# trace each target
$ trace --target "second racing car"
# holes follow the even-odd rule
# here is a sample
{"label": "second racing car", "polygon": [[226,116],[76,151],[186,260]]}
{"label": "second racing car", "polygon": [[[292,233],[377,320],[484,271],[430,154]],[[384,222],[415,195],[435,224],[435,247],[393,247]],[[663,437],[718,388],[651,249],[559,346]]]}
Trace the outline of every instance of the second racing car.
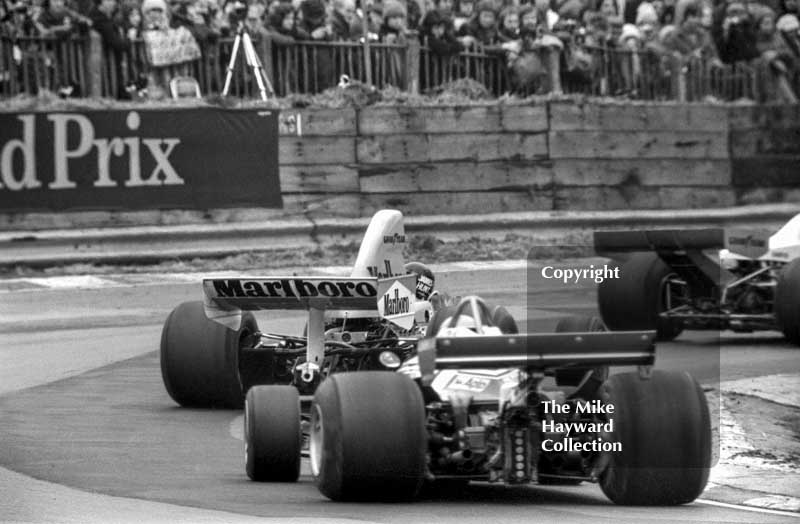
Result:
{"label": "second racing car", "polygon": [[660,340],[673,340],[685,329],[731,330],[737,332],[750,332],[760,330],[781,330],[789,342],[800,346],[800,215],[796,215],[774,234],[744,229],[681,229],[594,232],[595,250],[598,254],[621,260],[618,279],[607,279],[598,287],[598,308],[607,328],[614,330],[656,329]]}

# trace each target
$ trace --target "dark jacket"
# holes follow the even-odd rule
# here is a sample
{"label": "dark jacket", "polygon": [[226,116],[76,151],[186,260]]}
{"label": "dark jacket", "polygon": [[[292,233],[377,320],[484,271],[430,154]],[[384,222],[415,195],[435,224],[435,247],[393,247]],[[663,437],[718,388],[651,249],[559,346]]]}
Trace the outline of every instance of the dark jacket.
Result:
{"label": "dark jacket", "polygon": [[116,21],[109,17],[103,12],[96,8],[90,12],[90,18],[92,21],[92,28],[99,33],[102,38],[103,43],[106,49],[112,49],[116,53],[121,53],[128,49],[128,42],[123,33],[123,29]]}
{"label": "dark jacket", "polygon": [[[461,50],[462,46],[455,36],[452,19],[435,10],[427,12],[421,23],[421,35],[426,42],[430,51],[439,56],[448,56],[458,54]],[[445,24],[445,31],[441,38],[436,38],[433,34],[432,27],[441,24]]]}
{"label": "dark jacket", "polygon": [[723,28],[726,5],[722,4],[714,13],[714,22],[712,26],[712,34],[720,59],[726,63],[732,63],[751,60],[757,58],[760,54],[756,45],[756,29],[755,24],[751,16],[747,16],[738,24],[730,26],[727,35]]}
{"label": "dark jacket", "polygon": [[361,28],[353,27],[342,14],[337,11],[333,11],[331,14],[329,19],[332,30],[332,40],[356,41],[362,36],[362,32]]}
{"label": "dark jacket", "polygon": [[498,41],[497,25],[496,24],[490,28],[484,28],[479,25],[477,14],[468,23],[463,26],[459,32],[459,36],[466,36],[468,35],[474,37],[480,44],[484,46],[496,44]]}

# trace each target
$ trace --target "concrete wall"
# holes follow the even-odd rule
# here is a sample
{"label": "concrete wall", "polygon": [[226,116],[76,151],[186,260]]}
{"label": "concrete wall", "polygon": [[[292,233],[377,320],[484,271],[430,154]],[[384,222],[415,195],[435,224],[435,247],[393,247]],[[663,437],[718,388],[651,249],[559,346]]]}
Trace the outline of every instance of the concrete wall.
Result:
{"label": "concrete wall", "polygon": [[795,107],[750,107],[674,104],[582,104],[554,102],[537,106],[500,105],[460,107],[372,107],[361,110],[304,112],[304,138],[284,137],[281,148],[281,177],[287,210],[324,210],[333,215],[364,216],[381,207],[398,207],[412,214],[487,212],[491,211],[710,208],[743,204],[800,200],[800,110]]}
{"label": "concrete wall", "polygon": [[280,174],[284,203],[283,211],[256,209],[171,210],[146,212],[101,212],[12,215],[0,213],[0,230],[86,226],[255,221],[286,215],[364,217],[383,207],[398,207],[408,214],[468,214],[513,211],[709,208],[758,203],[800,201],[800,107],[717,105],[552,102],[531,106],[497,104],[461,107],[380,107],[287,111],[283,115],[301,114],[302,137],[282,128],[280,143]]}

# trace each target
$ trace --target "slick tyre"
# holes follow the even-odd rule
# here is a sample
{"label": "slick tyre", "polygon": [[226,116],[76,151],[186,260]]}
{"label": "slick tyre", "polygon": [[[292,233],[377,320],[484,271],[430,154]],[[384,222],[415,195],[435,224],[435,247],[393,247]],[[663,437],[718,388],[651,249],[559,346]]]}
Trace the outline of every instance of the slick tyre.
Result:
{"label": "slick tyre", "polygon": [[245,399],[244,425],[245,459],[247,476],[254,481],[287,482],[297,482],[300,472],[302,440],[299,393],[294,386],[253,386],[248,392]]}
{"label": "slick tyre", "polygon": [[598,308],[603,321],[610,331],[656,330],[658,340],[667,341],[675,339],[683,330],[681,323],[673,320],[666,320],[659,318],[659,314],[666,309],[666,279],[673,271],[654,253],[635,253],[625,263],[619,266],[619,279],[605,279],[598,287]]}
{"label": "slick tyre", "polygon": [[784,268],[780,275],[776,286],[774,306],[777,323],[788,341],[796,345],[800,345],[800,258],[792,261]]}
{"label": "slick tyre", "polygon": [[[602,382],[608,378],[608,366],[599,366],[595,367],[569,367],[555,370],[555,378],[557,386],[577,386],[582,382],[585,377],[587,372],[591,370],[594,372],[594,378]],[[555,328],[555,333],[596,332],[601,332],[606,331],[604,324],[598,317],[592,316],[572,316],[560,319]]]}
{"label": "slick tyre", "polygon": [[625,505],[677,505],[691,502],[701,494],[708,480],[711,458],[711,432],[708,406],[702,389],[688,373],[653,371],[650,379],[641,379],[637,373],[626,373],[612,376],[603,386],[601,392],[604,403],[614,405],[616,411],[608,418],[614,422],[609,441],[621,443],[621,451],[605,452],[599,459],[607,464],[600,477],[601,488],[612,502]]}
{"label": "slick tyre", "polygon": [[244,397],[238,373],[238,366],[240,349],[249,342],[250,336],[259,330],[252,313],[243,312],[240,330],[234,331],[206,318],[202,301],[183,303],[176,307],[166,319],[162,332],[160,347],[160,363],[163,382],[171,398],[181,406],[207,408],[242,408]]}
{"label": "slick tyre", "polygon": [[405,375],[385,372],[337,373],[324,380],[317,390],[312,404],[309,443],[310,466],[317,485],[322,494],[335,501],[356,500],[382,500],[386,501],[409,500],[417,495],[422,485],[426,466],[427,434],[425,428],[425,415],[422,397],[417,385]]}
{"label": "slick tyre", "polygon": [[510,314],[505,307],[497,305],[491,308],[491,321],[493,325],[499,328],[503,334],[519,334],[519,329],[514,319]]}

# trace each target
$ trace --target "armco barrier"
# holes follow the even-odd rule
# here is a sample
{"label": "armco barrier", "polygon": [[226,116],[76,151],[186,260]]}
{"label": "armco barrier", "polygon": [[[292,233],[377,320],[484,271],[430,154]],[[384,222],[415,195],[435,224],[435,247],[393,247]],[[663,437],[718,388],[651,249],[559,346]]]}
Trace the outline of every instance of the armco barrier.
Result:
{"label": "armco barrier", "polygon": [[218,199],[219,205],[206,209],[166,209],[162,211],[102,211],[54,215],[0,213],[0,230],[43,228],[206,223],[251,222],[298,214],[314,219],[326,217],[364,217],[383,207],[397,207],[409,215],[466,214],[518,211],[705,209],[750,204],[800,201],[800,139],[800,108],[793,106],[756,106],[662,103],[643,104],[555,101],[530,105],[492,104],[451,107],[372,106],[360,108],[286,110],[280,115],[283,122],[300,121],[301,136],[296,135],[297,126],[282,126],[279,150],[282,211],[265,210],[256,205],[225,209],[231,203]]}

